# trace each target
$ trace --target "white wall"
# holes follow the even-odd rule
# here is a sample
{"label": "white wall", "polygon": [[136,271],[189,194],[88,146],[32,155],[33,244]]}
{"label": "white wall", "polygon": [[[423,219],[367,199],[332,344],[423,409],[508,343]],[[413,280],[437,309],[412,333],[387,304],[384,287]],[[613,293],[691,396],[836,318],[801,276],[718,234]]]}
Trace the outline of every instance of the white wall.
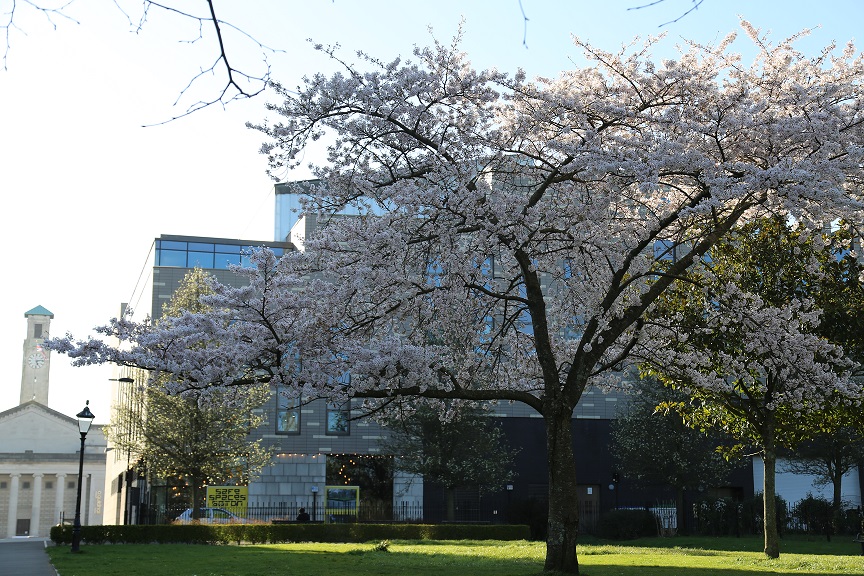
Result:
{"label": "white wall", "polygon": [[[778,458],[776,481],[776,493],[789,503],[793,504],[807,497],[808,493],[818,497],[823,497],[829,501],[833,500],[833,487],[829,485],[819,486],[814,484],[815,477],[810,475],[799,475],[783,472],[783,461]],[[842,499],[845,504],[851,507],[860,506],[862,502],[859,479],[859,473],[858,469],[854,469],[842,478]],[[762,492],[764,480],[764,463],[760,457],[753,457],[753,468],[754,492]]]}

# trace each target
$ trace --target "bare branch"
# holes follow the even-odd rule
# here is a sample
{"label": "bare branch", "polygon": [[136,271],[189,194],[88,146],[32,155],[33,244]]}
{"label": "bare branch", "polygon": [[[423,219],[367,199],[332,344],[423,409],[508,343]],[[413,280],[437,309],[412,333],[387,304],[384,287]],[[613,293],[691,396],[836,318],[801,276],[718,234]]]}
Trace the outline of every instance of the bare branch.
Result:
{"label": "bare branch", "polygon": [[[659,28],[679,21],[695,10],[702,4],[704,0],[691,0],[693,6],[678,17],[672,20],[659,25]],[[628,8],[627,10],[637,10],[652,7],[666,1],[664,0],[655,0],[643,5]]]}
{"label": "bare branch", "polygon": [[[15,19],[16,13],[19,9],[18,0],[13,0],[11,9],[6,13],[1,15],[4,21],[0,26],[0,30],[3,30],[5,38],[5,45],[2,60],[4,70],[8,70],[7,62],[9,53],[11,49],[11,31],[16,30],[26,35],[26,32],[15,23]],[[43,15],[53,29],[57,30],[57,24],[54,18],[62,18],[78,24],[78,21],[64,11],[75,0],[70,0],[61,6],[56,8],[49,8],[41,6],[29,0],[22,0],[22,3],[30,7]]]}

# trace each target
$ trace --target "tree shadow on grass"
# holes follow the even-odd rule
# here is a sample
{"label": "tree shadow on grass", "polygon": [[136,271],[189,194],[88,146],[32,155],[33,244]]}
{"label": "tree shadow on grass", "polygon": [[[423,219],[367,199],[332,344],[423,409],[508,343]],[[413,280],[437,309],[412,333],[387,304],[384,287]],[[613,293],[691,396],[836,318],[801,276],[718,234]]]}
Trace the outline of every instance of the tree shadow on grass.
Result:
{"label": "tree shadow on grass", "polygon": [[[749,568],[744,566],[733,568],[662,566],[634,565],[624,566],[612,563],[608,564],[587,564],[583,562],[580,566],[581,576],[764,576],[768,574],[785,574],[790,573],[783,570],[764,570],[753,567]],[[794,571],[795,576],[825,576],[839,574],[836,572],[804,572]]]}
{"label": "tree shadow on grass", "polygon": [[[664,538],[645,538],[628,541],[609,541],[590,538],[583,539],[580,543],[585,547],[586,553],[590,554],[591,548],[602,547],[677,549],[729,552],[763,552],[763,540],[761,536],[727,537],[698,537],[676,536]],[[781,555],[786,554],[814,554],[834,556],[859,555],[861,546],[854,543],[851,538],[836,537],[830,542],[823,537],[795,535],[782,538],[780,543]]]}

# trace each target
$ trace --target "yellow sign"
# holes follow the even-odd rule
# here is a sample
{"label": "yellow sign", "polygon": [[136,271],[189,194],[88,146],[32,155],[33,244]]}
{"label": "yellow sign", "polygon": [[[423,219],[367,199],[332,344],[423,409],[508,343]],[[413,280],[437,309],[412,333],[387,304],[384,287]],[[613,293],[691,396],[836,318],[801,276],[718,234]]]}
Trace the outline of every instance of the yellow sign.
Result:
{"label": "yellow sign", "polygon": [[206,486],[206,506],[212,508],[223,508],[241,517],[245,517],[247,513],[248,497],[248,487],[244,486]]}

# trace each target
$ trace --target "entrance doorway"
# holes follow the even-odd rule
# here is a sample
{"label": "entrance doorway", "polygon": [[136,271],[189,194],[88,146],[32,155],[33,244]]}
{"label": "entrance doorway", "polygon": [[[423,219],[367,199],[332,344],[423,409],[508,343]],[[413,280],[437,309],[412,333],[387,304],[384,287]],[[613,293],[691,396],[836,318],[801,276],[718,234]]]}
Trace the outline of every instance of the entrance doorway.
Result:
{"label": "entrance doorway", "polygon": [[578,485],[578,492],[579,530],[582,533],[594,533],[600,514],[600,485]]}

